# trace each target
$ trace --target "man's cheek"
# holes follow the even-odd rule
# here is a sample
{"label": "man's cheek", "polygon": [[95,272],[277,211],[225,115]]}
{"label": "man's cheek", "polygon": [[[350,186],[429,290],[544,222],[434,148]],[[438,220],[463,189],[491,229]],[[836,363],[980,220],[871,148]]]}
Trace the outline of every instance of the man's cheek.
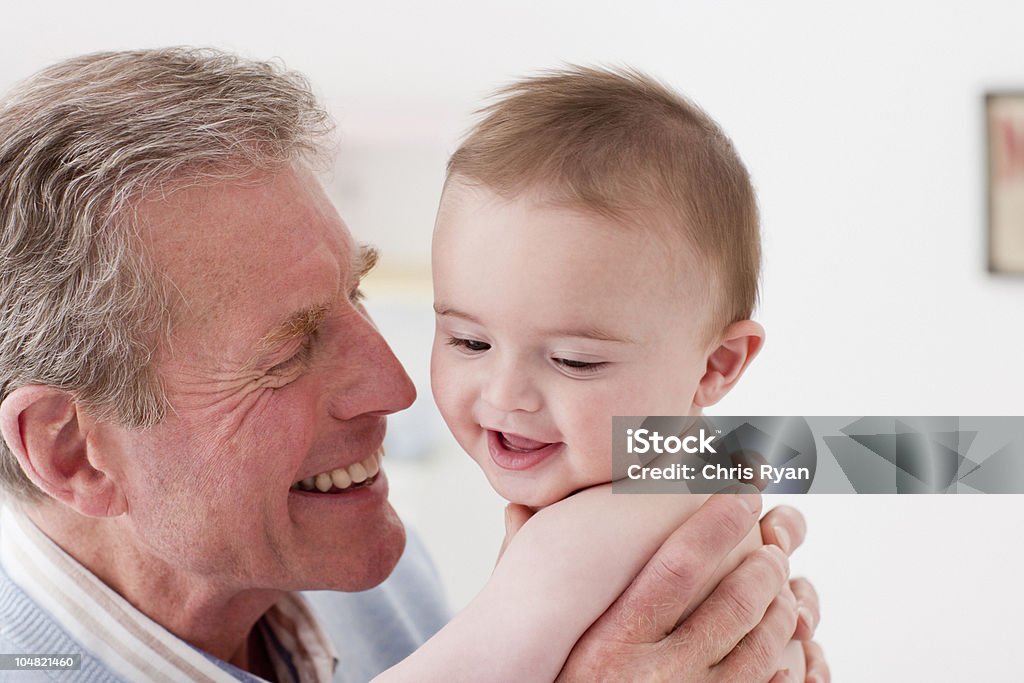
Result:
{"label": "man's cheek", "polygon": [[293,483],[290,478],[296,474],[302,463],[310,454],[313,442],[312,437],[316,430],[317,410],[315,398],[297,382],[277,389],[262,387],[251,391],[238,405],[224,425],[218,443],[218,451],[231,453],[237,458],[236,465],[240,470],[239,474],[262,474],[265,480],[261,485],[265,485],[281,477],[288,480],[280,482],[287,488]]}
{"label": "man's cheek", "polygon": [[254,381],[227,396],[204,412],[202,421],[209,425],[209,429],[201,431],[206,432],[206,441],[233,452],[250,448],[254,441],[262,441],[284,426],[275,420],[281,420],[280,412],[286,401],[284,396],[290,386],[278,387],[262,382]]}
{"label": "man's cheek", "polygon": [[267,469],[268,464],[275,461],[269,439],[273,432],[273,425],[267,425],[273,403],[271,389],[258,389],[234,394],[228,405],[223,402],[217,406],[220,410],[207,410],[202,418],[185,425],[178,425],[179,434],[184,437],[158,455],[168,460],[157,470],[159,480],[153,483],[168,490],[188,489],[190,495],[198,499],[243,493],[240,489],[250,483],[253,475]]}
{"label": "man's cheek", "polygon": [[224,463],[211,460],[190,471],[194,484],[189,493],[196,502],[196,508],[206,505],[218,506],[217,501],[239,500],[244,498],[242,489],[243,481],[236,468]]}

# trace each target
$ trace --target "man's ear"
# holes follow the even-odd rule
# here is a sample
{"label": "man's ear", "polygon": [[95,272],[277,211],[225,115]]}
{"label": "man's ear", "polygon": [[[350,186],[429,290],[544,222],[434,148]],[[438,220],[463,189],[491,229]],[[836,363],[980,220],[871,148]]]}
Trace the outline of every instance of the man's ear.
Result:
{"label": "man's ear", "polygon": [[721,335],[715,348],[708,357],[706,371],[699,384],[694,400],[697,405],[704,407],[713,405],[722,399],[738,381],[749,364],[757,355],[764,343],[765,331],[761,325],[751,320],[744,320],[730,324]]}
{"label": "man's ear", "polygon": [[42,385],[26,385],[16,389],[0,403],[0,433],[28,477],[44,492],[84,515],[95,517],[117,516],[126,510],[125,501],[119,489],[103,470],[96,468],[80,418],[80,408],[68,392]]}

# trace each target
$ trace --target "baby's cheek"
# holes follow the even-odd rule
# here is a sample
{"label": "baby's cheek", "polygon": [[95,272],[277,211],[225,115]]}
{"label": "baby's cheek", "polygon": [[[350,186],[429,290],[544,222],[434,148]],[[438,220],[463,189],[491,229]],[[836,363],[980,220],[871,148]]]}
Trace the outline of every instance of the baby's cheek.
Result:
{"label": "baby's cheek", "polygon": [[[454,429],[459,421],[460,413],[466,413],[470,407],[468,399],[468,382],[464,380],[460,383],[458,375],[454,373],[448,360],[436,358],[432,361],[431,374],[431,390],[434,401],[441,415],[450,428]],[[462,415],[464,420],[469,415]]]}
{"label": "baby's cheek", "polygon": [[472,417],[467,407],[460,407],[454,396],[442,393],[434,393],[435,403],[442,418],[452,434],[461,445],[464,439],[467,426],[472,422]]}
{"label": "baby's cheek", "polygon": [[571,491],[607,483],[612,481],[612,466],[610,436],[610,425],[607,438],[602,438],[598,432],[594,434],[594,438],[590,439],[573,449],[572,457],[573,461],[572,466],[574,473]]}
{"label": "baby's cheek", "polygon": [[483,441],[483,432],[472,416],[468,409],[459,409],[453,406],[447,406],[451,409],[442,409],[440,402],[438,406],[444,420],[450,432],[464,452],[472,459],[482,466],[483,464],[481,451],[485,449],[486,445]]}
{"label": "baby's cheek", "polygon": [[601,458],[602,459],[592,461],[586,473],[586,480],[583,484],[587,487],[608,483],[612,481],[612,467],[609,459]]}

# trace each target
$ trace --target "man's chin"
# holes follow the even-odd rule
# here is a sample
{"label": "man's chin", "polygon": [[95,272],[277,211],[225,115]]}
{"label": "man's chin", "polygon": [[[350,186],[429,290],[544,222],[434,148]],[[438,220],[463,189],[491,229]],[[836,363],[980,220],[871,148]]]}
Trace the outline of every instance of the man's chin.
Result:
{"label": "man's chin", "polygon": [[374,529],[368,532],[361,541],[355,542],[360,547],[352,547],[342,550],[344,557],[332,558],[333,561],[325,561],[322,566],[329,566],[334,568],[331,576],[323,576],[324,584],[313,589],[333,590],[348,592],[356,592],[370,589],[380,584],[393,572],[403,553],[406,543],[406,532],[403,524],[389,504],[387,517],[374,525]]}
{"label": "man's chin", "polygon": [[382,539],[377,548],[377,553],[368,564],[364,583],[359,588],[350,588],[347,590],[366,590],[377,586],[389,577],[394,570],[403,555],[407,540],[406,531],[402,522],[398,517],[396,513],[392,512],[394,516],[394,524],[386,533],[386,539]]}

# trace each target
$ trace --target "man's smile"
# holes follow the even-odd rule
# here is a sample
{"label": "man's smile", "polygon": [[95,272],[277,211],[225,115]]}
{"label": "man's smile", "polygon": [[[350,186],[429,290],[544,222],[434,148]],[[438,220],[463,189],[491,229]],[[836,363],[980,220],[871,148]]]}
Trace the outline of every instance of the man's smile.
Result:
{"label": "man's smile", "polygon": [[293,484],[292,490],[326,493],[335,493],[345,490],[372,485],[380,469],[380,463],[383,456],[383,446],[371,455],[360,461],[344,467],[340,467],[305,478]]}

